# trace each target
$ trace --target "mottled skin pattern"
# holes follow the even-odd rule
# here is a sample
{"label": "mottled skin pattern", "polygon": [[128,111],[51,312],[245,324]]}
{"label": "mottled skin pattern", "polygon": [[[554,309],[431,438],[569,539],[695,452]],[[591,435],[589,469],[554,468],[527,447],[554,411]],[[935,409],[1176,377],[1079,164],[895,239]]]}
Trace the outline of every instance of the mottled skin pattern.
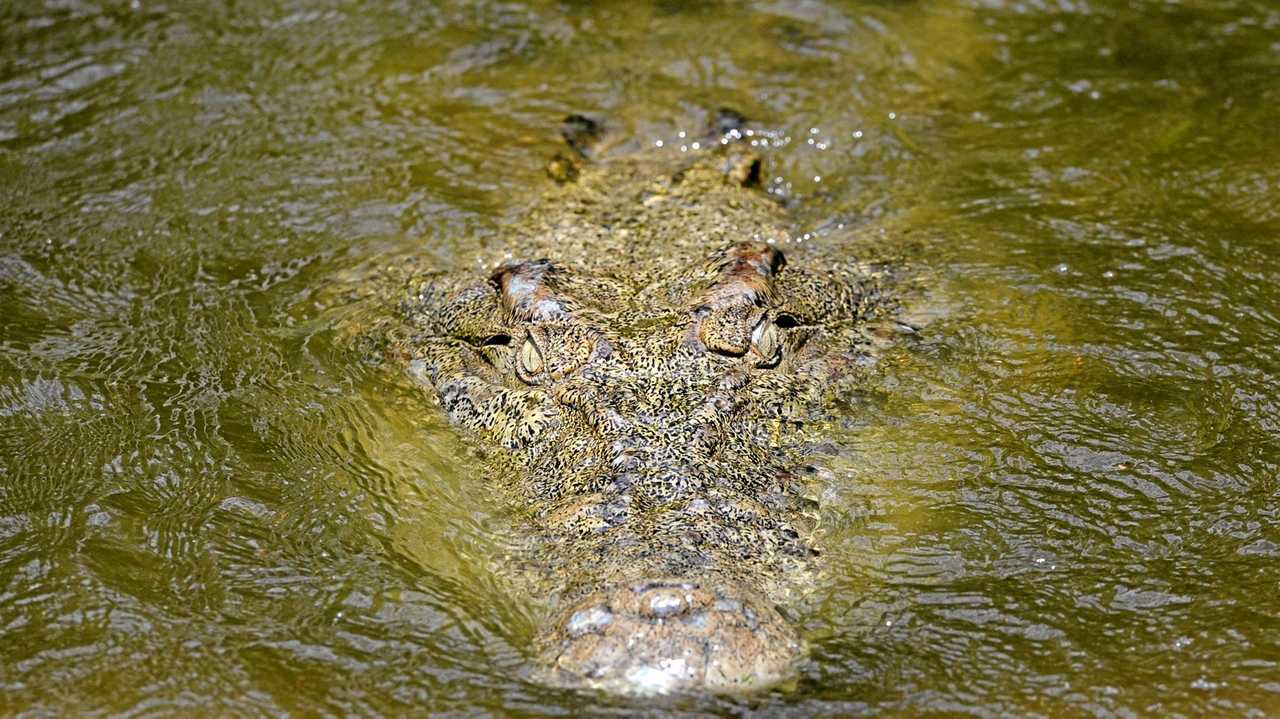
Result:
{"label": "mottled skin pattern", "polygon": [[731,691],[767,687],[791,676],[804,644],[776,606],[808,582],[817,551],[811,546],[812,502],[803,498],[803,459],[794,438],[801,424],[825,417],[841,380],[857,377],[868,357],[865,321],[880,303],[879,275],[849,258],[824,257],[820,249],[792,241],[782,206],[758,188],[760,161],[742,142],[731,114],[700,154],[675,156],[600,150],[595,124],[572,117],[564,131],[577,156],[557,156],[547,170],[558,181],[511,231],[491,273],[443,274],[416,278],[389,347],[424,385],[434,388],[452,421],[485,445],[501,447],[494,472],[531,508],[547,556],[545,569],[560,585],[563,606],[538,639],[545,676],[552,681],[622,692]]}

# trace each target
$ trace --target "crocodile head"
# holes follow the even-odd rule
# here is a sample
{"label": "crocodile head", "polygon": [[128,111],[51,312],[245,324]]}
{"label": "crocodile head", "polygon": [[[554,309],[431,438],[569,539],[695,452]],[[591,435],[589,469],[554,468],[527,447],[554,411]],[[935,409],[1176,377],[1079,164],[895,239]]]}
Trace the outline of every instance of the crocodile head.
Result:
{"label": "crocodile head", "polygon": [[558,188],[512,232],[511,253],[533,252],[536,259],[503,262],[482,275],[437,274],[418,282],[404,308],[413,330],[400,347],[415,377],[434,389],[453,422],[497,450],[495,472],[529,508],[543,545],[541,562],[560,584],[563,604],[541,633],[538,650],[549,679],[619,692],[730,691],[762,688],[791,676],[804,644],[777,607],[813,567],[812,525],[794,438],[800,425],[825,416],[832,401],[832,385],[866,359],[862,324],[875,298],[871,274],[851,263],[805,268],[792,266],[780,247],[788,243],[778,204],[751,186],[753,155],[723,146],[673,170],[657,162],[590,165],[567,187]]}

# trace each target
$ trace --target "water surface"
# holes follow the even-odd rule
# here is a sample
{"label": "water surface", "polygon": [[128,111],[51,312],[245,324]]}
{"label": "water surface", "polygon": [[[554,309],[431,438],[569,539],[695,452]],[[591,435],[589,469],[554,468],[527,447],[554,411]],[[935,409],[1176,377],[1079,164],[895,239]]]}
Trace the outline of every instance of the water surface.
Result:
{"label": "water surface", "polygon": [[[787,716],[946,713],[986,715],[1262,715],[1280,713],[1280,118],[1280,8],[1265,2],[1043,2],[451,3],[248,0],[228,4],[25,0],[0,7],[0,675],[0,714],[252,715],[733,713]],[[450,267],[476,247],[496,244],[556,145],[555,122],[568,112],[594,112],[643,142],[677,143],[719,105],[741,109],[763,130],[771,191],[795,206],[800,230],[843,224],[910,242],[919,332],[893,348],[874,387],[850,398],[818,487],[831,574],[795,612],[814,651],[794,690],[748,699],[635,704],[543,688],[530,680],[528,643],[545,608],[513,579],[504,559],[521,546],[519,513],[486,488],[483,465],[422,395],[392,374],[363,366],[332,328],[369,307],[332,288],[412,256]]]}

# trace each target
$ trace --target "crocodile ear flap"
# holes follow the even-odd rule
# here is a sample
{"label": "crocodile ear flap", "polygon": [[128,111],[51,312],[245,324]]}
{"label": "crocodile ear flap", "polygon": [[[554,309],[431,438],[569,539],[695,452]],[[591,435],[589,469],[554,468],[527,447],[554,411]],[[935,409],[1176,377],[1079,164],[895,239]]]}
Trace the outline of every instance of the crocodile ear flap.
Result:
{"label": "crocodile ear flap", "polygon": [[741,242],[727,249],[717,260],[715,267],[716,278],[704,294],[700,303],[693,311],[695,321],[690,330],[689,340],[695,339],[706,349],[723,355],[742,356],[748,352],[774,295],[774,276],[786,264],[782,253],[767,244],[755,242]]}
{"label": "crocodile ear flap", "polygon": [[555,278],[563,273],[563,268],[546,259],[502,265],[491,277],[490,281],[498,290],[502,305],[510,320],[518,322],[532,322],[560,320],[571,316],[572,302],[557,291]]}
{"label": "crocodile ear flap", "polygon": [[719,305],[742,301],[757,304],[772,301],[776,276],[786,264],[783,252],[763,242],[745,241],[731,246],[718,255],[709,268],[716,276],[705,294],[706,304]]}

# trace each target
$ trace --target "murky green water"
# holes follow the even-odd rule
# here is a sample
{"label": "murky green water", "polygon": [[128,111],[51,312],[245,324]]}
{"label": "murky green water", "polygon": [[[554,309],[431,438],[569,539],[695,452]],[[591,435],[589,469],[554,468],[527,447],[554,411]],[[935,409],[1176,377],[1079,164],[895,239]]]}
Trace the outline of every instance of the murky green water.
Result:
{"label": "murky green water", "polygon": [[[1280,53],[1280,6],[1260,0],[1102,1],[684,4],[316,2],[251,0],[226,4],[17,0],[0,12],[0,714],[575,714],[668,711],[806,716],[940,712],[988,715],[1259,715],[1280,713]],[[325,291],[348,274],[422,253],[446,265],[464,248],[499,241],[517,193],[542,181],[541,161],[555,149],[554,122],[571,110],[604,114],[638,137],[672,141],[720,104],[740,108],[778,138],[768,158],[773,190],[796,198],[802,227],[838,221],[912,234],[927,326],[890,356],[877,391],[851,400],[823,485],[831,574],[797,616],[815,650],[794,691],[739,701],[704,699],[642,705],[545,689],[529,680],[527,645],[542,610],[509,579],[501,558],[519,538],[519,521],[483,487],[482,467],[421,396],[393,377],[359,366],[331,328],[354,307]]]}

